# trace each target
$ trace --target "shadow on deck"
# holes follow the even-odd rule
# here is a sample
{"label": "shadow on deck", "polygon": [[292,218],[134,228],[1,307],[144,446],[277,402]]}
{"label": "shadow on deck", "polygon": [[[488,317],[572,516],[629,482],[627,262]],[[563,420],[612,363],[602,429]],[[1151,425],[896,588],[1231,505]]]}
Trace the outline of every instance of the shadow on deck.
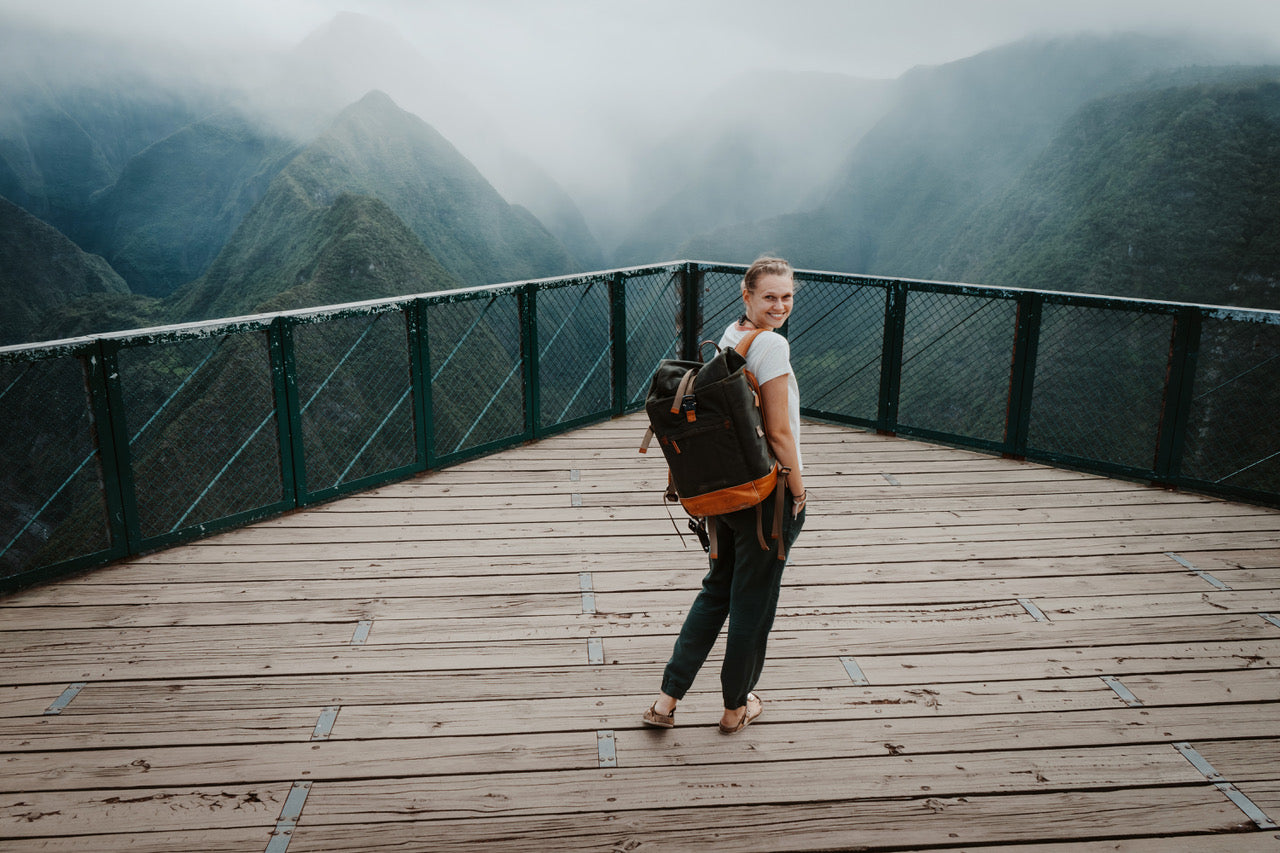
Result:
{"label": "shadow on deck", "polygon": [[792,556],[760,691],[768,704],[761,720],[732,739],[720,735],[717,651],[666,733],[639,726],[705,562],[691,538],[681,544],[659,499],[666,472],[660,456],[635,454],[644,423],[634,415],[1,599],[0,758],[4,764],[0,850],[128,851],[719,850],[907,849],[1280,851],[1280,743],[1280,512],[820,424],[805,426],[812,517]]}

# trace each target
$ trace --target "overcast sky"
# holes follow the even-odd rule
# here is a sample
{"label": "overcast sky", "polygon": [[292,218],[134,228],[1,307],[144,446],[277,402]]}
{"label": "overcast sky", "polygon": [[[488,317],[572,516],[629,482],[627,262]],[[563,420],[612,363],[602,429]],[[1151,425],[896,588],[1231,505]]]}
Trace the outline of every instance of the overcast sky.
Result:
{"label": "overcast sky", "polygon": [[608,124],[622,137],[677,104],[688,105],[737,74],[756,69],[824,70],[871,78],[894,78],[916,65],[938,65],[1031,35],[1129,30],[1248,38],[1275,55],[1280,55],[1280,0],[0,0],[0,11],[67,27],[117,33],[176,46],[249,48],[291,46],[344,10],[389,22],[438,67],[455,70],[487,111],[529,131],[547,117],[578,127]]}
{"label": "overcast sky", "polygon": [[945,63],[1030,34],[1127,29],[1206,32],[1243,35],[1280,48],[1280,3],[1276,0],[0,0],[0,8],[71,26],[154,34],[167,40],[240,44],[258,39],[291,44],[344,9],[395,23],[419,48],[487,72],[517,88],[528,78],[552,76],[564,85],[584,89],[623,82],[672,78],[655,72],[681,70],[701,76],[721,76],[752,67],[832,70],[867,77],[895,77],[914,65]]}

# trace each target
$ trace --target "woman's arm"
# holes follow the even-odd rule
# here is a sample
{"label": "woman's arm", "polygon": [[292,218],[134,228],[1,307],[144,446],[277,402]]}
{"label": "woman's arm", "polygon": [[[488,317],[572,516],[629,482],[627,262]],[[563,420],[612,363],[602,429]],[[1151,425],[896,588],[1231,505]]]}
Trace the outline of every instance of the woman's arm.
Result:
{"label": "woman's arm", "polygon": [[800,461],[796,439],[791,430],[788,406],[788,375],[784,374],[765,382],[761,387],[762,402],[768,443],[776,459],[781,465],[790,469],[788,477],[788,490],[796,497],[803,495],[805,491],[800,465]]}

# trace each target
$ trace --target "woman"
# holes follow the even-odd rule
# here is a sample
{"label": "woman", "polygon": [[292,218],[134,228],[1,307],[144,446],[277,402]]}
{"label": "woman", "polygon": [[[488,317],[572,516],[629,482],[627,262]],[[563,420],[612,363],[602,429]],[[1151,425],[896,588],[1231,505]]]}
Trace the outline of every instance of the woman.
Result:
{"label": "woman", "polygon": [[[763,702],[753,691],[763,667],[768,634],[773,624],[785,562],[774,548],[764,551],[758,545],[756,508],[750,508],[716,518],[718,552],[685,621],[665,670],[660,696],[643,715],[645,725],[672,728],[676,704],[686,694],[727,619],[729,624],[721,676],[724,710],[718,726],[723,734],[737,733],[763,713]],[[787,340],[776,332],[791,314],[794,292],[793,270],[785,260],[764,256],[751,265],[742,282],[743,315],[727,328],[719,342],[721,347],[733,347],[751,330],[764,330],[752,342],[746,356],[747,367],[760,384],[767,439],[777,463],[790,469],[785,490],[779,486],[761,507],[765,519],[773,515],[775,500],[785,500],[786,522],[783,533],[787,554],[804,524],[806,499],[799,441],[799,397]]]}

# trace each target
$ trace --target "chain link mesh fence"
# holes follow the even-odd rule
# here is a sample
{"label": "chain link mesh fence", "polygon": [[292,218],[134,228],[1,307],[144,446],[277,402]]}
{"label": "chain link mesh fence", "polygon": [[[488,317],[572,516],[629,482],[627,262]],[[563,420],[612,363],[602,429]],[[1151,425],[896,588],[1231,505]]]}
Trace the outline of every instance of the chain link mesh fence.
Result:
{"label": "chain link mesh fence", "polygon": [[[679,356],[686,314],[682,286],[690,269],[701,339],[716,339],[740,312],[740,267],[674,265],[613,275],[624,282],[626,347],[612,347],[610,278],[595,276],[345,309],[340,315],[280,317],[270,329],[255,323],[168,330],[99,342],[0,353],[0,400],[6,428],[0,443],[0,581],[51,566],[85,565],[136,549],[171,542],[363,482],[390,478],[420,463],[411,364],[421,355],[431,390],[426,431],[436,465],[527,439],[539,431],[640,404],[658,360]],[[1042,312],[1027,314],[1029,340],[1037,340],[1028,410],[1009,413],[1010,383],[1018,302],[1006,291],[800,272],[795,309],[786,330],[808,414],[953,438],[960,444],[1009,450],[1007,418],[1025,419],[1027,457],[1158,480],[1168,465],[1171,483],[1266,502],[1280,501],[1280,324],[1277,315],[1044,295]],[[1174,339],[1174,310],[1201,323],[1192,390],[1165,388],[1179,370],[1183,325]],[[885,329],[903,328],[900,375],[884,375]],[[524,333],[536,322],[539,374],[527,377]],[[101,430],[128,452],[103,454],[93,413],[111,417]],[[408,317],[420,315],[428,352],[414,353]],[[293,495],[282,477],[299,457],[305,489]],[[284,407],[287,369],[297,391],[296,412]],[[1186,432],[1171,431],[1177,401],[1185,402]],[[139,544],[111,519],[108,505],[142,536]],[[300,418],[301,436],[281,428],[284,417]],[[535,392],[541,404],[532,423],[525,408]],[[628,354],[625,366],[611,363],[614,351]],[[82,353],[108,352],[107,364]],[[614,393],[614,376],[625,376],[625,387]]]}
{"label": "chain link mesh fence", "polygon": [[1186,433],[1186,446],[1180,473],[1207,483],[1274,492],[1280,487],[1280,428],[1276,427],[1280,408],[1280,326],[1206,319],[1203,324]]}
{"label": "chain link mesh fence", "polygon": [[540,426],[548,428],[586,416],[608,412],[612,404],[612,367],[611,354],[610,295],[608,281],[590,280],[584,283],[540,290],[537,299],[539,358]]}
{"label": "chain link mesh fence", "polygon": [[801,404],[818,413],[874,424],[878,414],[884,334],[885,287],[872,285],[858,285],[821,279],[808,280],[798,274],[794,308],[787,331],[792,350],[792,363],[801,392]]}
{"label": "chain link mesh fence", "polygon": [[700,287],[701,311],[699,341],[708,340],[718,342],[725,329],[741,315],[743,308],[741,286],[743,272],[727,271],[711,269],[702,274]]}
{"label": "chain link mesh fence", "polygon": [[412,465],[417,457],[408,335],[405,314],[402,310],[371,315],[330,318],[294,328],[295,368],[305,455],[305,481],[308,492],[331,489],[362,478]]}
{"label": "chain link mesh fence", "polygon": [[147,539],[274,504],[283,499],[277,412],[266,332],[259,330],[121,348],[119,355],[120,378],[125,410],[121,421],[127,431],[141,535]]}
{"label": "chain link mesh fence", "polygon": [[1043,313],[1028,434],[1029,451],[1125,467],[1140,473],[1153,471],[1167,371],[1169,365],[1172,318],[1169,314],[1045,302]]}
{"label": "chain link mesh fence", "polygon": [[102,466],[82,360],[74,355],[28,362],[0,363],[0,408],[4,413],[4,429],[0,431],[0,462],[5,476],[0,477],[0,577],[8,577],[32,566],[46,565],[107,550],[111,544],[104,489]]}
{"label": "chain link mesh fence", "polygon": [[429,304],[426,311],[428,332],[434,455],[444,457],[524,433],[525,404],[520,314],[517,294],[511,293],[483,294],[476,298]]}
{"label": "chain link mesh fence", "polygon": [[1014,300],[927,291],[910,291],[907,298],[898,416],[898,424],[991,443],[1003,441],[1009,396],[1010,358],[1016,331],[1017,305]]}
{"label": "chain link mesh fence", "polygon": [[625,282],[626,304],[626,351],[627,355],[625,405],[629,407],[643,404],[653,375],[660,361],[679,357],[680,296],[677,273],[668,271],[629,277]]}

